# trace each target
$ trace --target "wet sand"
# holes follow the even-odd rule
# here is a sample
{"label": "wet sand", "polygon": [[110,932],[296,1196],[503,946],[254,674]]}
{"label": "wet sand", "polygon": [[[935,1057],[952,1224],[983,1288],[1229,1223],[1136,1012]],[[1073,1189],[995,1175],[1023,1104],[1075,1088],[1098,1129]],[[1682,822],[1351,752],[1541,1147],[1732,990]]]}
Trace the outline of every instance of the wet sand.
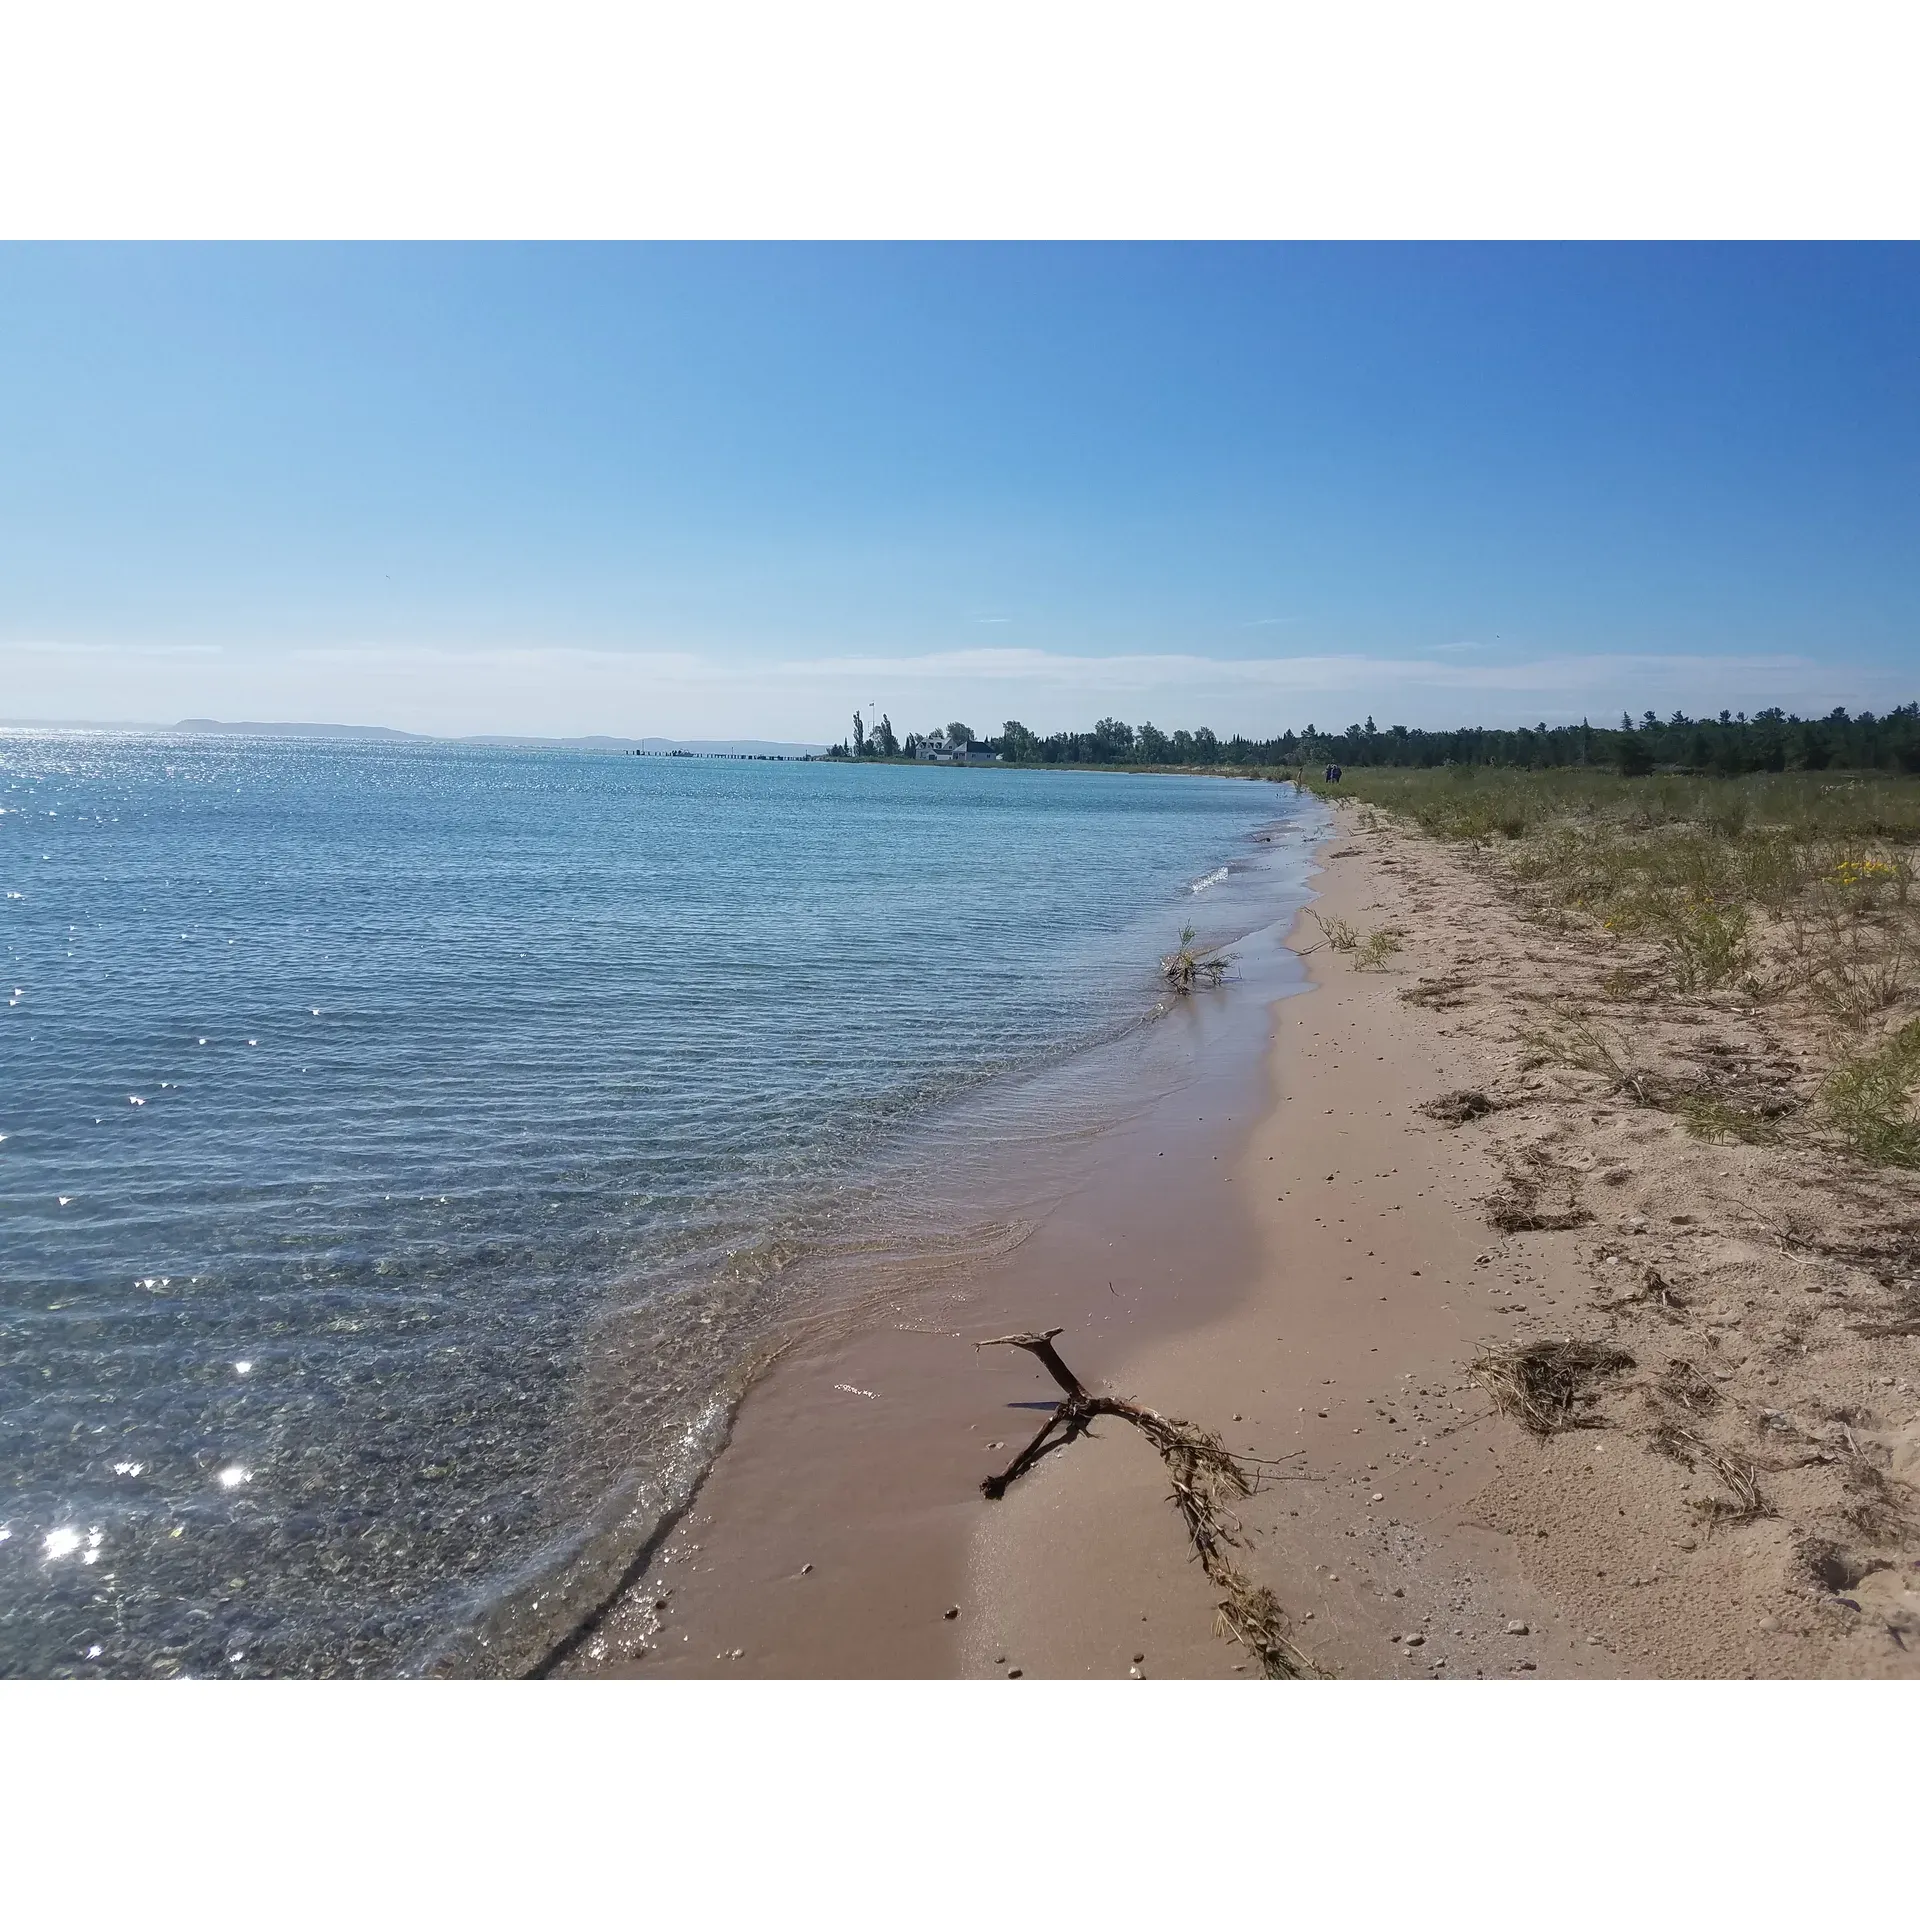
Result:
{"label": "wet sand", "polygon": [[[1314,1660],[1339,1677],[1920,1677],[1920,1418],[1898,1276],[1911,1252],[1911,1176],[1864,1173],[1821,1152],[1710,1143],[1594,1075],[1554,1070],[1528,1036],[1558,1009],[1583,1005],[1610,961],[1527,921],[1488,864],[1383,822],[1332,848],[1321,911],[1403,940],[1383,973],[1321,948],[1309,961],[1318,990],[1276,1008],[1272,1110],[1250,1138],[1239,1191],[1256,1214],[1257,1282],[1220,1316],[1125,1356],[1116,1384],[1301,1474],[1244,1502],[1246,1572],[1270,1585]],[[1240,1648],[1207,1635],[1208,1602],[1150,1451],[1125,1437],[1051,1458],[975,1528],[963,1670],[975,1674],[1155,1676],[1251,1671]],[[1536,1441],[1466,1378],[1477,1348],[1575,1335],[1625,1354],[1581,1428]],[[1657,1068],[1668,1047],[1735,1060],[1749,1077],[1814,1071],[1761,1011],[1731,995],[1723,1005],[1682,1008],[1670,1029],[1640,1013],[1640,1041]],[[1566,1192],[1575,1224],[1558,1231],[1498,1231],[1487,1204],[1518,1179]],[[1468,1088],[1488,1094],[1492,1112],[1456,1129],[1420,1111],[1436,1094]],[[1713,1451],[1758,1482],[1759,1505],[1744,1510]]]}
{"label": "wet sand", "polygon": [[630,1676],[904,1677],[960,1674],[966,1637],[946,1613],[966,1619],[973,1536],[988,1514],[978,1483],[1025,1441],[1051,1405],[1050,1384],[1024,1354],[972,1343],[1035,1325],[1071,1328],[1062,1342],[1091,1378],[1116,1370],[1154,1339],[1225,1311],[1258,1270],[1258,1249],[1235,1191],[1238,1165],[1267,1096],[1263,1044],[1271,995],[1300,982],[1277,927],[1237,944],[1261,982],[1250,1000],[1228,989],[1175,1003],[1150,1037],[1103,1050],[1116,1072],[1140,1066],[1140,1046],[1152,1046],[1165,1087],[1122,1121],[1029,1157],[1022,1149],[978,1176],[1000,1190],[975,1197],[1014,1248],[928,1285],[905,1274],[886,1305],[853,1324],[802,1333],[740,1407],[732,1436],[694,1503],[636,1587],[562,1671]]}
{"label": "wet sand", "polygon": [[[1281,1462],[1283,1479],[1240,1507],[1249,1531],[1245,1565],[1282,1600],[1303,1648],[1329,1672],[1352,1676],[1469,1671],[1606,1671],[1604,1657],[1540,1628],[1542,1600],[1471,1510],[1510,1444],[1461,1375],[1477,1344],[1506,1330],[1474,1281],[1492,1236],[1478,1219],[1475,1176],[1417,1107],[1450,1085],[1449,1063],[1430,1046],[1398,994],[1403,976],[1353,972],[1304,914],[1293,944],[1306,949],[1315,992],[1275,1007],[1266,1111],[1244,1142],[1236,1171],[1244,1234],[1254,1249],[1255,1277],[1227,1310],[1125,1356],[1113,1383],[1124,1392],[1219,1431],[1237,1451]],[[1190,1561],[1157,1457],[1122,1436],[1097,1447],[1078,1445],[1046,1465],[974,1529],[964,1672],[1122,1677],[1227,1676],[1258,1672],[1244,1649],[1212,1632],[1211,1592]],[[1336,844],[1319,885],[1324,916],[1358,918],[1374,898],[1374,880]],[[1542,1291],[1546,1311],[1568,1290],[1564,1274]]]}
{"label": "wet sand", "polygon": [[[1244,1505],[1253,1566],[1281,1597],[1314,1659],[1340,1674],[1436,1672],[1389,1638],[1471,1594],[1482,1667],[1606,1671],[1596,1650],[1503,1634],[1508,1620],[1541,1613],[1538,1597],[1466,1511],[1507,1444],[1460,1379],[1476,1343],[1505,1329],[1468,1280],[1492,1236],[1475,1222],[1474,1185],[1412,1108],[1447,1084],[1387,975],[1354,974],[1305,914],[1286,936],[1313,991],[1271,1000],[1236,1032],[1208,1033],[1205,1001],[1178,1010],[1195,1021],[1195,1080],[1093,1144],[1059,1201],[1015,1253],[863,1330],[800,1343],[749,1398],[700,1498],[644,1578],[566,1671],[636,1677],[1238,1676],[1253,1670],[1243,1649],[1214,1633],[1212,1592],[1193,1563],[1156,1454],[1134,1434],[1099,1429],[988,1504],[978,1484],[1029,1437],[1053,1403],[1051,1382],[1025,1353],[970,1342],[1031,1327],[1064,1327],[1058,1346],[1084,1379],[1220,1431],[1237,1450],[1289,1462],[1288,1478]],[[1462,1412],[1432,1418],[1418,1468],[1383,1472],[1377,1401],[1430,1382]],[[1374,885],[1335,844],[1315,885],[1324,915],[1359,914]]]}
{"label": "wet sand", "polygon": [[[1623,1398],[1608,1426],[1541,1444],[1495,1413],[1464,1371],[1480,1346],[1534,1334],[1621,1334],[1595,1303],[1640,1215],[1690,1152],[1739,1174],[1639,1111],[1612,1112],[1515,1064],[1522,996],[1550,997],[1549,963],[1453,852],[1383,827],[1321,848],[1320,913],[1400,931],[1406,947],[1385,972],[1357,972],[1305,914],[1289,936],[1313,990],[1276,998],[1272,982],[1182,1006],[1194,1073],[1135,1119],[1085,1145],[1022,1245],[852,1331],[803,1339],[751,1396],[696,1506],[642,1581],[567,1671],[649,1676],[1237,1677],[1258,1668],[1214,1629],[1212,1591],[1193,1562],[1157,1456],[1138,1435],[1107,1422],[987,1503],[977,1485],[1032,1434],[1053,1402],[1051,1382],[1027,1354],[970,1342],[1029,1327],[1063,1327],[1059,1349],[1085,1380],[1218,1430],[1237,1451],[1285,1462],[1275,1483],[1242,1504],[1245,1571],[1272,1587],[1314,1661],[1342,1677],[1896,1673],[1916,1666],[1900,1628],[1915,1599],[1886,1559],[1840,1602],[1798,1571],[1811,1518],[1721,1526],[1681,1467],[1644,1444]],[[1548,1152],[1607,1167],[1590,1231],[1501,1235],[1484,1203],[1514,1151]],[[1423,1102],[1462,1085],[1496,1089],[1495,1120],[1455,1130],[1421,1113]],[[1456,997],[1402,996],[1491,951]],[[1656,1328],[1632,1332],[1651,1370]],[[1894,1468],[1916,1448],[1889,1429]]]}

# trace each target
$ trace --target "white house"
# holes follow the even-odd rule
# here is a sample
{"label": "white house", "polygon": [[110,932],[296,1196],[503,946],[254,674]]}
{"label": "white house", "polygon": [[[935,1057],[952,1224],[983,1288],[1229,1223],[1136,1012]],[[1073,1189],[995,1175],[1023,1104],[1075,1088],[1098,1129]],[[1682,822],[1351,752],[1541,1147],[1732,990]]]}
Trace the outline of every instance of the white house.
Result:
{"label": "white house", "polygon": [[1000,760],[1001,756],[988,750],[979,742],[971,743],[962,749],[924,740],[916,750],[916,758],[922,761],[975,766],[992,764]]}

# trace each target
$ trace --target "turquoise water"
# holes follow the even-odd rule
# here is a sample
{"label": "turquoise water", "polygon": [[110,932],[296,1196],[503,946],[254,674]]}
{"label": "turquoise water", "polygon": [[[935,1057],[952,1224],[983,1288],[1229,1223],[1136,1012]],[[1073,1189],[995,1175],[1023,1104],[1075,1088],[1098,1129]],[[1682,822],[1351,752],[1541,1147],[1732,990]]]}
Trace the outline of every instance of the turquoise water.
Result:
{"label": "turquoise water", "polygon": [[416,1670],[480,1620],[495,1627],[584,1542],[636,1528],[683,1496],[718,1436],[740,1366],[781,1306],[787,1270],[824,1259],[876,1194],[873,1166],[953,1104],[1119,1034],[1154,1006],[1157,957],[1188,917],[1222,937],[1260,922],[1272,903],[1256,886],[1210,882],[1265,871],[1254,831],[1306,804],[1274,785],[1194,779],[628,758],[554,751],[31,734],[0,740],[0,1369],[0,1669],[11,1674],[352,1674]]}

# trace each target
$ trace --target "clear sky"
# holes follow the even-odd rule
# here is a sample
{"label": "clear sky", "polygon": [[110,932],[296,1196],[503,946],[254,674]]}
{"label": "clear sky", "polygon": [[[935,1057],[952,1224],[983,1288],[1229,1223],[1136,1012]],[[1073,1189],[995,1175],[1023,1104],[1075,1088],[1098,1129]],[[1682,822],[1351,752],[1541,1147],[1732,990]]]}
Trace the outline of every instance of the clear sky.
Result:
{"label": "clear sky", "polygon": [[0,718],[318,720],[466,731],[838,738],[870,699],[904,731],[947,720],[1086,726],[1101,715],[1260,733],[1300,723],[1526,721],[1655,708],[1882,706],[1920,696],[1920,248],[1877,247],[1178,247],[0,247]]}

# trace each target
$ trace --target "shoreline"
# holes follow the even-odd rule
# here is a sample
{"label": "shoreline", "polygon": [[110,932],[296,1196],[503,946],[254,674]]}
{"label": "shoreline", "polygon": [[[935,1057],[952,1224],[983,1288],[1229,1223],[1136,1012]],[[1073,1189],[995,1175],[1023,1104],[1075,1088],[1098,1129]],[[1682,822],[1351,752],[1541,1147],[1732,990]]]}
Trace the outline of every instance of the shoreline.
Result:
{"label": "shoreline", "polygon": [[[1527,1003],[1552,1001],[1557,960],[1461,856],[1403,828],[1342,818],[1340,836],[1315,848],[1314,912],[1402,940],[1383,971],[1356,971],[1303,909],[1286,936],[1310,988],[1265,1002],[1261,1043],[1115,1132],[1073,1189],[1013,1252],[907,1318],[796,1351],[744,1402],[731,1443],[658,1562],[609,1622],[601,1657],[565,1670],[634,1677],[1239,1677],[1258,1665],[1213,1630],[1213,1606],[1151,1447],[1108,1422],[987,1503],[977,1482],[1029,1438],[1054,1400],[1040,1365],[1015,1348],[969,1353],[966,1340],[1061,1324],[1060,1352],[1084,1379],[1214,1430],[1287,1476],[1236,1506],[1247,1536],[1237,1564],[1272,1590],[1313,1662],[1337,1677],[1825,1676],[1920,1673],[1909,1579],[1890,1557],[1856,1568],[1844,1591],[1805,1572],[1822,1509],[1772,1508],[1749,1524],[1723,1524],[1699,1468],[1664,1455],[1642,1429],[1670,1320],[1613,1305],[1614,1270],[1652,1234],[1663,1262],[1695,1260],[1694,1286],[1752,1287],[1765,1258],[1735,1221],[1744,1149],[1694,1147],[1668,1121],[1515,1059]],[[1541,1335],[1615,1338],[1639,1355],[1587,1429],[1540,1442],[1498,1412],[1466,1373],[1477,1352]],[[1548,1164],[1586,1186],[1584,1224],[1572,1232],[1501,1232],[1486,1205],[1516,1164]],[[1420,1111],[1435,1096],[1471,1086],[1492,1095],[1491,1117],[1453,1127]],[[1708,1351],[1729,1395],[1745,1362],[1708,1329]],[[1896,1471],[1911,1473],[1919,1428],[1884,1435]]]}
{"label": "shoreline", "polygon": [[[1539,1010],[1577,1002],[1585,959],[1523,921],[1481,868],[1397,825],[1348,821],[1329,855],[1319,911],[1401,940],[1385,971],[1363,971],[1323,946],[1309,963],[1317,991],[1277,1009],[1273,1114],[1249,1143],[1247,1191],[1265,1211],[1263,1283],[1226,1314],[1140,1354],[1121,1387],[1205,1425],[1301,1474],[1241,1503],[1244,1573],[1272,1588],[1308,1656],[1335,1677],[1920,1677],[1920,1567],[1904,1522],[1920,1472],[1920,1421],[1881,1325],[1871,1238],[1843,1281],[1835,1255],[1877,1217],[1844,1169],[1812,1160],[1790,1174],[1827,1205],[1818,1275],[1796,1242],[1789,1171],[1758,1148],[1706,1143],[1590,1075],[1551,1071],[1527,1039]],[[1256,1671],[1248,1655],[1199,1631],[1210,1597],[1194,1568],[1170,1584],[1185,1543],[1165,1506],[1165,1479],[1143,1447],[1071,1447],[1007,1499],[977,1535],[968,1672],[1076,1676]],[[1622,1361],[1576,1428],[1539,1440],[1498,1410],[1466,1371],[1478,1355],[1542,1339],[1600,1342]],[[1516,1177],[1566,1180],[1579,1203],[1565,1228],[1517,1230],[1492,1218]],[[1421,1112],[1429,1099],[1470,1087],[1489,1095],[1492,1112],[1463,1126]],[[1757,1502],[1729,1500],[1743,1470],[1761,1484]],[[1731,1005],[1718,1018],[1737,1033],[1758,1017]],[[1694,1027],[1696,1044],[1762,1050]]]}
{"label": "shoreline", "polygon": [[659,1552],[581,1650],[558,1666],[560,1676],[927,1677],[958,1673],[959,1640],[945,1614],[961,1601],[982,1476],[1026,1440],[1040,1390],[1029,1381],[1024,1356],[971,1344],[1040,1319],[1071,1324],[1090,1368],[1223,1305],[1248,1262],[1211,1263],[1194,1250],[1221,1245],[1218,1167],[1231,1159],[1263,1094],[1262,1037],[1272,997],[1300,991],[1296,961],[1282,941],[1293,914],[1230,943],[1260,983],[1252,997],[1208,990],[1171,1002],[1159,1020],[1072,1063],[1073,1073],[1125,1072],[1140,1079],[1123,1115],[1004,1144],[992,1169],[967,1168],[967,1213],[987,1223],[992,1242],[981,1259],[902,1278],[863,1311],[832,1308],[797,1334],[736,1409],[731,1437]]}
{"label": "shoreline", "polygon": [[[1480,1670],[1609,1672],[1604,1662],[1541,1631],[1542,1598],[1465,1515],[1496,1474],[1504,1439],[1460,1377],[1477,1344],[1497,1338],[1503,1325],[1469,1280],[1494,1236],[1475,1219],[1473,1175],[1451,1160],[1417,1106],[1447,1089],[1450,1064],[1427,1047],[1398,997],[1401,975],[1354,972],[1304,910],[1288,941],[1305,955],[1312,992],[1274,1007],[1266,1111],[1243,1145],[1238,1171],[1260,1276],[1229,1310],[1140,1352],[1119,1387],[1223,1434],[1233,1448],[1283,1463],[1279,1482],[1238,1507],[1248,1538],[1240,1563],[1280,1599],[1295,1639],[1325,1673],[1347,1677],[1447,1674],[1468,1645]],[[1248,1652],[1213,1633],[1211,1592],[1190,1567],[1157,1461],[1142,1447],[1075,1448],[979,1529],[972,1569],[978,1631],[971,1638],[967,1671],[1120,1677],[1227,1677],[1258,1673]],[[1347,833],[1326,847],[1315,910],[1330,920],[1360,916],[1374,901],[1375,884]],[[1406,1463],[1386,1458],[1402,1419],[1415,1438]],[[1523,1653],[1504,1629],[1514,1618],[1530,1624]],[[1445,1613],[1449,1651],[1425,1654]]]}

